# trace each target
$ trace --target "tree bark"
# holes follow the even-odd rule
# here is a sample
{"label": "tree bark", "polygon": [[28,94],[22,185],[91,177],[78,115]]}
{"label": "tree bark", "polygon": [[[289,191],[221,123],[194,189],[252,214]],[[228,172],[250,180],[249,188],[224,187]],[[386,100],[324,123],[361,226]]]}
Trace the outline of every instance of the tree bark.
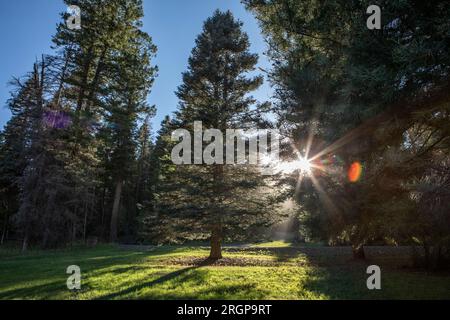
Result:
{"label": "tree bark", "polygon": [[28,251],[27,250],[28,246],[28,242],[29,232],[28,227],[25,232],[25,233],[22,245],[22,252]]}
{"label": "tree bark", "polygon": [[87,101],[88,110],[89,112],[94,102],[94,97],[100,78],[100,76],[103,70],[104,62],[105,57],[108,50],[109,49],[106,45],[103,49],[96,68],[94,77],[92,82],[90,86],[91,88]]}
{"label": "tree bark", "polygon": [[219,224],[218,225],[214,225],[212,229],[210,242],[211,246],[209,259],[217,260],[222,258],[222,249],[221,245],[222,239],[222,226],[223,225]]}
{"label": "tree bark", "polygon": [[[71,242],[71,246],[73,246],[76,240],[76,235],[77,231],[76,226],[76,222],[74,221],[72,221],[72,233]],[[76,208],[74,212],[75,212],[75,217],[76,217],[78,212],[78,208]]]}
{"label": "tree bark", "polygon": [[111,242],[115,242],[117,240],[118,222],[119,208],[122,189],[123,181],[120,181],[116,183],[114,200],[111,218],[110,233],[110,240]]}
{"label": "tree bark", "polygon": [[353,257],[354,259],[363,260],[365,259],[365,253],[363,245],[353,245],[352,247]]}
{"label": "tree bark", "polygon": [[106,239],[106,235],[105,216],[105,205],[106,191],[106,187],[103,187],[101,201],[101,236],[104,241]]}
{"label": "tree bark", "polygon": [[86,245],[86,239],[87,223],[88,211],[87,207],[88,206],[87,204],[87,200],[85,203],[84,212],[84,216],[83,233],[83,241]]}
{"label": "tree bark", "polygon": [[49,228],[46,226],[45,230],[43,235],[42,246],[43,249],[47,249],[49,246],[48,242],[50,234]]}
{"label": "tree bark", "polygon": [[8,215],[6,215],[4,224],[2,234],[2,236],[0,244],[3,245],[5,240],[6,240],[6,236],[8,229],[8,222],[9,218]]}
{"label": "tree bark", "polygon": [[82,72],[82,77],[81,82],[79,88],[77,101],[76,112],[78,117],[80,112],[82,110],[83,104],[85,97],[88,84],[89,72],[91,68],[91,65],[93,57],[92,58],[93,52],[93,47],[92,44],[89,48],[83,63]]}

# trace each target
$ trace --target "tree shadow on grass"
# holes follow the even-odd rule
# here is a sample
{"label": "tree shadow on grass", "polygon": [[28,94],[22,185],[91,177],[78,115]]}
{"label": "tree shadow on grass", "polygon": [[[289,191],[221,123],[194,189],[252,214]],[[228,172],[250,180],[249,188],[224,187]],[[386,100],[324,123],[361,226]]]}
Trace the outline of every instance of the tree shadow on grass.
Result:
{"label": "tree shadow on grass", "polygon": [[[229,298],[238,299],[264,299],[265,295],[264,293],[255,290],[256,286],[255,284],[244,284],[240,285],[220,285],[209,288],[196,293],[196,296],[207,297],[207,299],[231,299]],[[235,296],[238,295],[238,297]]]}
{"label": "tree shadow on grass", "polygon": [[[153,254],[153,252],[130,252],[122,251],[112,248],[101,248],[90,250],[69,250],[65,251],[22,254],[15,256],[10,256],[0,261],[0,279],[6,280],[0,283],[0,299],[51,299],[63,294],[67,291],[66,282],[68,276],[65,271],[69,265],[79,265],[82,272],[82,278],[86,279],[92,276],[98,276],[108,273],[113,273],[117,275],[140,270],[141,269],[147,269],[153,266],[128,266],[131,264],[136,264],[140,262]],[[81,293],[89,289],[88,284],[82,280],[83,282]],[[169,253],[174,251],[170,248],[160,252]]]}
{"label": "tree shadow on grass", "polygon": [[298,258],[302,253],[296,248],[290,247],[287,247],[283,248],[271,248],[270,252],[275,255],[277,261],[280,262],[287,262],[293,259]]}
{"label": "tree shadow on grass", "polygon": [[352,266],[347,267],[345,266],[316,266],[308,270],[306,279],[302,284],[302,290],[309,291],[319,295],[324,298],[329,299],[368,299],[373,298],[366,286],[366,280],[368,276],[365,272],[365,268],[355,268]]}
{"label": "tree shadow on grass", "polygon": [[238,299],[248,299],[261,300],[265,298],[265,294],[263,292],[259,292],[255,290],[255,284],[243,284],[241,285],[217,285],[210,288],[204,290],[196,291],[195,293],[187,294],[174,291],[175,292],[154,293],[141,298],[145,299],[164,300],[215,300]]}
{"label": "tree shadow on grass", "polygon": [[[68,290],[66,284],[65,279],[61,279],[60,281],[56,281],[50,282],[43,284],[30,287],[25,287],[17,288],[6,291],[0,293],[0,300],[25,299],[33,299],[37,298],[41,300],[51,299],[55,299],[55,292],[62,292]],[[92,288],[88,285],[84,283],[81,290],[73,290],[69,293],[74,297],[82,293],[89,291]]]}
{"label": "tree shadow on grass", "polygon": [[113,293],[99,297],[95,300],[106,300],[118,298],[143,289],[165,283],[178,277],[178,282],[184,282],[194,280],[198,282],[203,282],[205,279],[201,279],[201,275],[198,273],[191,274],[190,271],[195,270],[201,267],[211,265],[215,262],[215,260],[205,259],[201,264],[177,270],[164,275],[154,280],[130,287],[124,290]]}
{"label": "tree shadow on grass", "polygon": [[13,299],[17,299],[18,297],[23,298],[29,297],[30,298],[37,296],[42,297],[42,292],[49,292],[49,297],[55,291],[62,289],[64,285],[64,281],[56,281],[30,287],[32,288],[28,287],[17,288],[6,291],[0,292],[0,299],[5,300]]}
{"label": "tree shadow on grass", "polygon": [[263,250],[273,256],[280,265],[298,266],[300,268],[305,268],[306,276],[302,278],[301,283],[299,283],[298,296],[303,297],[309,292],[321,297],[331,299],[346,299],[371,298],[375,295],[367,289],[366,284],[367,277],[366,270],[367,266],[371,264],[371,260],[363,261],[354,260],[352,256],[351,247],[299,246],[284,247],[264,248]]}
{"label": "tree shadow on grass", "polygon": [[[450,285],[450,278],[438,275],[431,275],[424,272],[413,271],[404,268],[405,258],[401,248],[383,247],[366,247],[366,260],[356,260],[352,258],[351,251],[346,247],[326,247],[323,252],[303,251],[310,262],[306,277],[300,290],[304,290],[318,294],[325,298],[332,299],[415,299],[448,298],[449,294],[443,294]],[[367,274],[368,265],[378,265],[381,270],[381,290],[369,290],[367,286],[367,280],[371,274]]]}

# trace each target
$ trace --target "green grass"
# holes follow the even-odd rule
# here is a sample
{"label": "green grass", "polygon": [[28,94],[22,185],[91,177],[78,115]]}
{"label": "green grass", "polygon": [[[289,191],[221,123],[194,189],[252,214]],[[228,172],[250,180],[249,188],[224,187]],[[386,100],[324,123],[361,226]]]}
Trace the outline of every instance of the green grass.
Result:
{"label": "green grass", "polygon": [[275,248],[294,247],[319,247],[324,245],[320,243],[301,243],[295,244],[287,241],[279,240],[275,240],[277,241],[263,242],[255,244],[252,244],[251,247],[256,248]]}
{"label": "green grass", "polygon": [[272,248],[289,247],[293,245],[289,242],[281,241],[272,241],[270,242],[264,242],[252,245],[252,247],[263,247]]}
{"label": "green grass", "polygon": [[[226,249],[224,256],[226,261],[235,261],[238,265],[228,266],[208,265],[200,267],[181,263],[190,259],[205,257],[209,254],[207,248],[195,247],[160,247],[149,250],[124,250],[114,246],[100,246],[94,249],[79,248],[70,250],[48,251],[31,251],[25,254],[12,250],[0,250],[0,299],[435,299],[450,298],[450,278],[448,274],[429,274],[419,271],[405,270],[393,267],[389,259],[380,259],[382,272],[382,291],[369,291],[366,287],[366,266],[377,261],[357,262],[351,260],[346,249],[325,248],[291,247],[278,242],[268,246],[258,245],[262,248]],[[66,268],[73,264],[80,266],[82,273],[82,289],[76,293],[66,289]]]}

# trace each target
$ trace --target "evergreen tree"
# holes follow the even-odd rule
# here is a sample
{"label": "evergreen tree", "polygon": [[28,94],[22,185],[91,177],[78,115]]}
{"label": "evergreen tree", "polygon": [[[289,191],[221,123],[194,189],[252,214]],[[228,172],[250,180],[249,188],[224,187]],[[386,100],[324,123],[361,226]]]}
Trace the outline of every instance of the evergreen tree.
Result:
{"label": "evergreen tree", "polygon": [[[424,113],[438,124],[448,113],[448,78],[449,58],[447,26],[450,7],[446,1],[429,2],[417,1],[382,1],[377,3],[382,9],[382,30],[369,30],[366,25],[368,1],[337,1],[245,0],[247,7],[255,12],[267,37],[274,66],[271,77],[277,88],[279,123],[298,150],[306,147],[310,137],[313,142],[308,156],[315,157],[314,163],[329,172],[315,170],[314,184],[305,178],[303,188],[292,188],[299,202],[310,215],[309,222],[316,227],[316,234],[329,242],[350,241],[355,249],[355,256],[363,256],[362,244],[387,235],[386,218],[379,209],[379,202],[392,204],[404,196],[411,195],[412,190],[404,187],[411,175],[426,175],[426,170],[416,170],[409,157],[427,157],[442,147],[447,133],[442,126],[429,137],[430,148],[423,146],[426,153],[415,153],[408,147],[407,132],[423,121]],[[358,182],[347,180],[347,171],[356,160],[363,165],[364,175]],[[405,201],[402,212],[407,212],[412,207]],[[398,155],[394,162],[392,154]]]}
{"label": "evergreen tree", "polygon": [[[254,70],[257,60],[257,55],[249,53],[249,38],[241,29],[242,23],[235,20],[232,13],[216,11],[212,17],[207,19],[190,57],[188,71],[183,74],[183,83],[178,89],[176,93],[180,101],[172,127],[193,130],[194,121],[201,121],[204,128],[212,128],[220,130],[221,134],[225,134],[226,129],[238,129],[255,128],[268,106],[267,104],[260,105],[248,94],[259,87],[263,80],[261,76],[247,78],[246,73]],[[210,165],[173,165],[165,168],[172,171],[165,190],[159,200],[162,205],[159,214],[166,214],[170,219],[171,227],[176,231],[176,235],[181,238],[205,238],[210,234],[211,246],[210,259],[221,259],[221,244],[225,236],[234,236],[235,239],[252,225],[262,225],[268,222],[272,213],[270,209],[271,199],[269,195],[271,191],[256,166],[247,164],[225,165],[223,161]],[[193,159],[193,152],[188,155]]]}
{"label": "evergreen tree", "polygon": [[29,241],[40,241],[43,247],[52,246],[61,240],[67,240],[68,225],[77,223],[76,219],[66,207],[71,200],[67,189],[68,183],[67,178],[61,158],[62,153],[61,142],[56,120],[53,116],[52,104],[48,101],[52,95],[52,83],[47,73],[49,69],[49,61],[44,58],[34,65],[34,69],[19,92],[18,96],[13,101],[12,106],[18,107],[17,102],[24,107],[28,114],[28,121],[26,125],[26,133],[24,137],[26,143],[22,153],[25,163],[23,170],[17,180],[17,184],[19,188],[19,199],[20,205],[14,218],[18,226],[23,233],[23,251],[27,248]]}
{"label": "evergreen tree", "polygon": [[[69,72],[64,82],[64,96],[72,106],[74,122],[71,146],[75,164],[74,169],[80,189],[95,193],[95,185],[99,184],[95,178],[107,180],[102,182],[102,198],[101,203],[102,225],[105,221],[105,213],[109,196],[114,199],[111,207],[110,240],[115,241],[117,237],[120,200],[125,179],[130,173],[126,168],[132,169],[135,156],[135,143],[137,124],[140,115],[151,113],[151,108],[146,105],[145,101],[156,71],[150,64],[156,49],[148,35],[141,31],[143,13],[142,0],[124,1],[80,0],[73,3],[81,8],[83,25],[80,30],[69,30],[64,24],[60,24],[54,41],[64,57],[69,57]],[[92,207],[82,197],[81,207]],[[101,172],[94,172],[89,168],[102,168]]]}
{"label": "evergreen tree", "polygon": [[147,179],[147,183],[144,188],[151,187],[151,198],[146,199],[153,201],[143,207],[143,214],[141,215],[139,227],[139,239],[142,241],[149,241],[155,243],[162,243],[175,242],[179,239],[183,239],[184,235],[174,232],[176,219],[172,219],[172,215],[168,214],[163,214],[170,212],[170,208],[174,208],[174,204],[179,200],[175,197],[170,197],[176,194],[177,183],[176,168],[171,159],[171,151],[174,145],[171,139],[171,133],[174,129],[171,117],[167,116],[162,120],[160,129],[157,133],[157,137],[149,159],[149,166],[152,170],[148,172]]}
{"label": "evergreen tree", "polygon": [[36,121],[37,111],[32,99],[34,93],[33,82],[33,72],[24,79],[14,79],[10,84],[15,88],[12,92],[12,96],[8,104],[9,108],[12,113],[12,117],[6,125],[4,130],[1,134],[0,147],[0,160],[1,184],[0,191],[2,202],[1,210],[2,216],[2,243],[6,240],[8,231],[13,231],[11,217],[16,214],[19,208],[19,180],[27,164],[27,158],[33,136],[32,126]]}
{"label": "evergreen tree", "polygon": [[[141,31],[143,14],[142,1],[138,0],[127,1],[79,0],[69,2],[80,7],[82,15],[82,27],[78,30],[71,30],[64,24],[68,14],[62,14],[63,22],[58,25],[56,34],[53,39],[56,51],[55,56],[46,56],[36,63],[33,72],[23,81],[15,81],[16,89],[9,104],[13,117],[2,134],[0,164],[2,174],[1,198],[13,198],[5,202],[1,208],[4,237],[10,221],[14,221],[18,235],[23,235],[23,249],[30,243],[53,246],[86,238],[88,234],[107,236],[103,231],[108,219],[107,211],[112,212],[110,238],[116,241],[121,188],[127,191],[126,203],[128,212],[126,228],[135,228],[136,199],[133,194],[136,187],[137,153],[136,147],[138,126],[143,117],[147,119],[154,114],[154,108],[147,105],[146,98],[154,79],[156,68],[150,65],[156,49],[147,33]],[[22,159],[14,164],[12,159]]]}
{"label": "evergreen tree", "polygon": [[[137,155],[136,147],[138,130],[137,126],[140,115],[144,115],[148,124],[148,117],[154,115],[154,107],[148,106],[146,99],[154,79],[156,69],[151,66],[151,61],[156,49],[148,35],[136,28],[127,36],[129,48],[124,46],[121,50],[122,57],[117,58],[117,64],[114,71],[114,83],[111,87],[112,95],[106,106],[108,113],[105,120],[110,129],[110,138],[108,143],[112,143],[110,164],[112,180],[114,184],[114,199],[112,211],[110,237],[111,241],[117,240],[119,206],[122,189],[126,179],[132,173],[134,161]],[[132,19],[140,19],[143,13],[139,10]],[[136,202],[129,207],[129,212],[136,212]],[[131,189],[134,189],[133,181],[129,181]],[[135,217],[131,216],[129,220],[134,221]]]}

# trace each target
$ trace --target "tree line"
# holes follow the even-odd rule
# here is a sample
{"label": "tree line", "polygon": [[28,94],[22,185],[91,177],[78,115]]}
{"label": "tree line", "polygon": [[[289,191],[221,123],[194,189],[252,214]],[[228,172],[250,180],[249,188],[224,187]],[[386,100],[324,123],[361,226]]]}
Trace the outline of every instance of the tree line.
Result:
{"label": "tree line", "polygon": [[62,19],[52,40],[55,55],[45,56],[35,62],[32,71],[24,77],[12,80],[13,90],[8,105],[12,113],[12,117],[1,134],[1,181],[3,241],[7,235],[21,239],[24,251],[30,243],[47,247],[78,240],[93,234],[116,241],[120,216],[120,203],[127,207],[122,228],[124,234],[132,234],[137,227],[134,219],[138,211],[137,202],[147,206],[146,201],[151,201],[149,161],[151,145],[149,121],[155,112],[155,107],[148,104],[146,99],[158,69],[150,63],[157,50],[150,36],[141,30],[143,13],[142,1],[113,1],[81,0],[65,2],[81,7],[83,26],[80,30],[71,30],[64,24],[68,14],[62,14]]}

